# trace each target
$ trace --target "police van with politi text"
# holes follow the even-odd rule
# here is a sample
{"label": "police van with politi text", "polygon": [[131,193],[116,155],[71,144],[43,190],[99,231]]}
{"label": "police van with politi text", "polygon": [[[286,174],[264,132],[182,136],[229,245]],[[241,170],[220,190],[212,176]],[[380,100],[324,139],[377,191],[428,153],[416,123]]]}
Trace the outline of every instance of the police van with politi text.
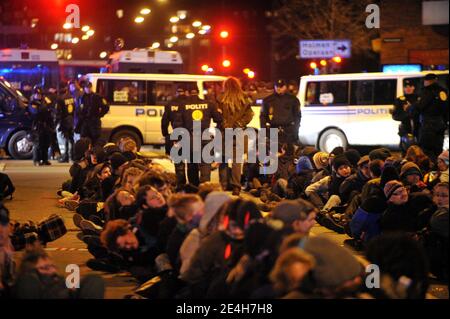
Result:
{"label": "police van with politi text", "polygon": [[[420,94],[423,83],[422,78],[429,73],[435,73],[441,86],[448,90],[448,71],[423,71],[421,72],[386,73],[333,74],[329,75],[313,75],[301,77],[298,98],[301,104],[302,117],[299,133],[300,140],[303,144],[314,145],[321,150],[329,152],[337,146],[358,145],[383,146],[398,148],[400,138],[398,134],[399,122],[393,120],[391,114],[395,99],[404,95],[403,91],[405,80],[413,81],[416,88],[415,92]],[[448,136],[443,146],[448,149]]]}

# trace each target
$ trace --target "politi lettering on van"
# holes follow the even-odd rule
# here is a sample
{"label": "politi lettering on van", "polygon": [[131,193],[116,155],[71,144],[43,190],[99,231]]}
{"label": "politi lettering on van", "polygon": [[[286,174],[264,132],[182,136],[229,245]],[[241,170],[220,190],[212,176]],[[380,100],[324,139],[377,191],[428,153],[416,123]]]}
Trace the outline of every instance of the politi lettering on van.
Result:
{"label": "politi lettering on van", "polygon": [[160,110],[154,108],[150,108],[146,110],[143,108],[136,108],[135,112],[135,116],[145,116],[145,115],[149,117],[162,117],[164,112],[164,110],[162,109],[158,109]]}
{"label": "politi lettering on van", "polygon": [[358,115],[362,114],[367,115],[371,115],[390,114],[390,109],[386,108],[379,109],[365,108],[361,108],[356,110]]}

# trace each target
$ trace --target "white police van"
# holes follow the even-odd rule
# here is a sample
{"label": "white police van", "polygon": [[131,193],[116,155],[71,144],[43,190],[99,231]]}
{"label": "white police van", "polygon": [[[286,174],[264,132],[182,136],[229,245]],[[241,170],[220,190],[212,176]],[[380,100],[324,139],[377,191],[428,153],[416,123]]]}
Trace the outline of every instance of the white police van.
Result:
{"label": "white police van", "polygon": [[87,79],[92,82],[94,91],[106,98],[110,105],[110,111],[102,119],[102,136],[110,141],[115,142],[124,137],[130,137],[135,140],[139,147],[143,144],[164,145],[164,139],[161,132],[161,121],[165,105],[174,98],[177,86],[182,85],[188,89],[193,88],[197,89],[201,98],[215,100],[222,87],[222,82],[227,78],[220,76],[192,75],[176,74],[135,74],[104,73],[100,74],[86,74]]}
{"label": "white police van", "polygon": [[[388,73],[367,73],[351,74],[313,75],[301,77],[298,98],[300,100],[302,115],[299,137],[303,144],[314,145],[320,150],[330,152],[335,146],[360,145],[385,146],[398,149],[399,141],[398,130],[399,122],[393,120],[391,114],[394,102],[397,97],[404,95],[403,90],[405,79],[415,82],[416,93],[420,92],[423,84],[422,77],[431,72],[436,74],[441,85],[448,89],[448,71],[424,71],[422,72]],[[448,145],[448,138],[445,143]]]}

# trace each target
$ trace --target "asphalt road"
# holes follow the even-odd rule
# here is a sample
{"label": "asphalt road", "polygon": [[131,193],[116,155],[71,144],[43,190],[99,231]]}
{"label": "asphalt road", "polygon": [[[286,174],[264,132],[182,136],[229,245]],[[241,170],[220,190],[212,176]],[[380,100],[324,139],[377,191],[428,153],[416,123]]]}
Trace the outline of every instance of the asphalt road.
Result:
{"label": "asphalt road", "polygon": [[[104,278],[107,286],[106,298],[122,298],[132,293],[137,284],[134,279],[126,274],[108,274],[93,272],[86,265],[86,261],[92,257],[86,250],[86,246],[81,240],[77,238],[78,230],[74,225],[72,219],[73,213],[66,209],[57,207],[58,196],[56,192],[64,181],[69,178],[69,164],[61,164],[54,162],[52,166],[44,167],[34,167],[31,161],[3,160],[0,163],[0,170],[9,175],[16,187],[16,191],[12,200],[6,200],[5,204],[11,212],[11,218],[20,222],[31,220],[36,222],[54,213],[61,215],[64,219],[68,232],[65,236],[47,245],[46,249],[55,262],[61,274],[64,274],[67,265],[76,264],[80,267],[81,275],[89,273],[98,273]],[[342,245],[344,240],[349,238],[345,235],[340,235],[323,227],[316,225],[312,231],[313,235],[323,234]],[[445,286],[437,285],[432,290],[433,295],[442,298],[448,298],[448,291]],[[173,166],[167,159],[159,161],[170,170]],[[218,174],[216,170],[212,176],[212,180],[218,180]],[[16,256],[20,259],[20,252]]]}

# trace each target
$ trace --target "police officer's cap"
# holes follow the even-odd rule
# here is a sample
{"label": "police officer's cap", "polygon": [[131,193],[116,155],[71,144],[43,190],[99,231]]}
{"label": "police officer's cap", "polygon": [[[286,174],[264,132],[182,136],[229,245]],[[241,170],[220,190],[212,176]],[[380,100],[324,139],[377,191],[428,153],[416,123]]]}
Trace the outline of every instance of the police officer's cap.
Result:
{"label": "police officer's cap", "polygon": [[286,85],[286,84],[285,80],[281,79],[279,79],[275,82],[275,86],[278,87],[282,87]]}
{"label": "police officer's cap", "polygon": [[414,86],[414,83],[410,80],[408,79],[404,81],[404,86]]}
{"label": "police officer's cap", "polygon": [[424,80],[430,81],[431,80],[437,80],[437,75],[433,73],[431,73],[427,74],[424,78]]}

